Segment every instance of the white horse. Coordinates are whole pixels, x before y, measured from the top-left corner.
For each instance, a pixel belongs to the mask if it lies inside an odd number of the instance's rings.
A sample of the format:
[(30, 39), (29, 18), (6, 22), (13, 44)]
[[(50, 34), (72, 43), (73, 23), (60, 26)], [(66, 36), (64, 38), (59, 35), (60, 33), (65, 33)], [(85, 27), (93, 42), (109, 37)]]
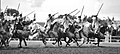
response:
[(42, 26), (36, 23), (31, 25), (28, 27), (31, 28), (31, 32), (35, 34), (31, 35), (29, 35), (29, 39), (32, 39), (36, 37), (38, 38), (41, 37), (44, 44), (45, 46), (46, 44), (47, 43), (45, 38), (49, 37), (45, 34), (45, 28)]

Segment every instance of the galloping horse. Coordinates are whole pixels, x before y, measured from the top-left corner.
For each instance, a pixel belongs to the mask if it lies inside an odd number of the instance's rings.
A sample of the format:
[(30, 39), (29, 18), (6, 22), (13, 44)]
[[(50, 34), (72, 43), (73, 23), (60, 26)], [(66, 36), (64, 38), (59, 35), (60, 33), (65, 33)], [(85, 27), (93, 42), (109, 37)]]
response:
[[(23, 24), (21, 21), (22, 26), (25, 26), (20, 28), (22, 30), (16, 29), (20, 26), (17, 26), (21, 24), (18, 24), (14, 25), (13, 34), (12, 38), (18, 38), (20, 42), (19, 41), (19, 46), (21, 49), (22, 46), (21, 45), (22, 39), (24, 42), (26, 47), (27, 45), (27, 44), (25, 40), (25, 39), (29, 37), (29, 35), (33, 35), (30, 31), (30, 29), (26, 30), (23, 30), (24, 27), (29, 25), (34, 21), (35, 21), (35, 19), (30, 21), (23, 21)], [(20, 23), (19, 21), (18, 23)]]
[[(51, 27), (50, 31), (48, 33), (50, 37), (55, 38), (56, 38), (56, 42), (51, 44), (56, 44), (58, 41), (58, 46), (60, 46), (59, 43), (60, 42), (61, 44), (60, 39), (63, 37), (61, 36), (62, 34), (60, 30), (60, 23), (58, 22), (57, 22), (53, 23), (53, 25)], [(60, 33), (61, 33), (61, 34), (60, 35)]]
[[(72, 40), (73, 38), (77, 44), (78, 47), (79, 45), (77, 41), (77, 39), (75, 33), (76, 29), (75, 31), (76, 27), (75, 29), (75, 22), (72, 18), (71, 20), (68, 15), (65, 15), (65, 18), (62, 19), (64, 19), (62, 23), (63, 29), (62, 28), (63, 32), (63, 35), (64, 33), (63, 37), (66, 43), (67, 43), (66, 46), (69, 45), (70, 47), (70, 44), (69, 44)], [(66, 37), (70, 38), (69, 39), (68, 42), (66, 41)], [(72, 20), (73, 20), (73, 21), (72, 22)], [(60, 32), (59, 31), (59, 33), (60, 33)]]
[(42, 38), (42, 40), (45, 46), (46, 46), (47, 42), (46, 43), (46, 39), (48, 36), (45, 32), (45, 28), (40, 25), (34, 24), (32, 26), (28, 26), (31, 28), (31, 32), (35, 34), (34, 35), (30, 35), (29, 38), (29, 39), (33, 39), (34, 37), (41, 38)]
[(0, 31), (1, 33), (1, 41), (2, 45), (5, 44), (3, 45), (8, 46), (9, 44), (9, 39), (10, 39), (12, 35), (9, 31), (11, 30), (9, 30), (10, 28), (10, 23), (9, 22), (5, 20), (6, 21), (2, 22), (0, 30), (2, 31)]
[[(87, 20), (87, 18), (83, 20), (85, 20), (85, 22), (83, 23), (84, 26), (81, 33), (81, 36), (84, 38), (84, 40), (83, 43), (81, 45), (83, 45), (86, 41), (89, 41), (89, 38), (97, 38), (98, 40), (97, 41), (99, 42), (97, 43), (99, 47), (100, 40), (101, 38), (105, 38), (104, 35), (100, 31), (101, 28), (100, 28), (101, 25), (98, 20), (99, 20), (96, 16), (95, 18), (92, 17), (92, 18), (88, 18), (88, 19), (90, 19), (90, 21)], [(91, 22), (89, 23), (89, 22)], [(85, 24), (84, 24), (85, 23)], [(86, 24), (87, 23), (87, 24)]]

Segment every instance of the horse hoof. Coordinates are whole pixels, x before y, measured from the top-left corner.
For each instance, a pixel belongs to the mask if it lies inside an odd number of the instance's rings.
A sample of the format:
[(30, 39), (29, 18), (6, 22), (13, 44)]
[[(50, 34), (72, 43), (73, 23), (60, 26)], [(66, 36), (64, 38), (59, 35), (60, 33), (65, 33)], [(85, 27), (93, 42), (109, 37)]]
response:
[(91, 42), (90, 43), (91, 45)]
[(99, 43), (94, 43), (92, 44), (97, 45)]
[(81, 45), (76, 45), (79, 47)]
[(66, 44), (66, 47), (70, 46), (70, 44)]
[(44, 43), (45, 47), (47, 44), (48, 43)]
[(77, 47), (82, 47), (80, 45)]
[(54, 45), (55, 45), (55, 43), (51, 43)]
[(85, 43), (88, 44), (88, 43), (89, 42)]
[(9, 46), (8, 44), (7, 46)]
[(61, 45), (57, 47), (63, 47)]
[(27, 46), (26, 44), (25, 46)]
[(76, 43), (74, 40), (73, 43)]
[(21, 46), (17, 48), (22, 48), (22, 46)]
[(61, 45), (62, 45), (61, 41), (60, 44)]

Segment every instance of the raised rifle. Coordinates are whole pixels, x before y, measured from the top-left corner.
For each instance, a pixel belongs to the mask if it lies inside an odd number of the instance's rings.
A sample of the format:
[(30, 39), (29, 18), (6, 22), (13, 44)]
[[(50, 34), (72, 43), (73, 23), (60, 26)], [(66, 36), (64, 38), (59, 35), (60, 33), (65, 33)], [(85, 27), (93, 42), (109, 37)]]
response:
[(7, 5), (4, 11), (4, 12), (8, 10), (7, 9), (8, 5)]
[(19, 10), (20, 4), (19, 2), (17, 10)]
[(80, 11), (78, 11), (74, 16), (78, 14)]
[(81, 16), (80, 14), (81, 17), (84, 9), (84, 5), (81, 12)]
[(33, 11), (31, 12), (25, 16), (23, 17), (25, 17), (33, 13), (34, 12), (36, 11)]
[(77, 10), (79, 9), (76, 9), (74, 10), (73, 11), (68, 14), (70, 14), (76, 11)]
[(97, 15), (96, 15), (97, 17), (104, 3), (103, 2), (99, 10), (98, 11)]
[(56, 16), (54, 15), (58, 14), (58, 12), (54, 14), (51, 16)]

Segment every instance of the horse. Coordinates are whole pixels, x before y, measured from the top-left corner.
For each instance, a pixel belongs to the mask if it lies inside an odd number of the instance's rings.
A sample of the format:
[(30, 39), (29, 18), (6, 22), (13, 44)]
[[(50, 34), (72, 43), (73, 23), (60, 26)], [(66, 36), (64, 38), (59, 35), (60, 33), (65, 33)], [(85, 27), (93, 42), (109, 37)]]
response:
[[(69, 16), (65, 16), (65, 18), (63, 18), (62, 24), (61, 22), (59, 26), (56, 26), (61, 28), (59, 29), (61, 30), (56, 29), (59, 31), (58, 34), (59, 38), (58, 41), (60, 41), (61, 38), (64, 38), (64, 41), (67, 43), (66, 46), (69, 45), (70, 47), (70, 44), (69, 44), (72, 40), (73, 38), (77, 44), (78, 47), (79, 45), (76, 39), (77, 39), (75, 36), (74, 31), (75, 33), (75, 28), (74, 23), (70, 21), (71, 19), (66, 18)], [(66, 37), (70, 38), (68, 39), (70, 40), (66, 41)], [(62, 28), (60, 27), (62, 26)], [(56, 23), (57, 23), (57, 22), (56, 21)], [(70, 23), (70, 24), (69, 25), (69, 23)], [(73, 24), (72, 25), (72, 23), (73, 23)], [(56, 43), (56, 42), (55, 41), (55, 43)], [(60, 42), (58, 42), (58, 43), (59, 43)], [(61, 25), (61, 26), (60, 26), (60, 25)]]
[[(22, 21), (16, 22), (18, 23), (18, 24), (16, 24), (16, 23), (15, 21), (14, 23), (14, 27), (12, 28), (14, 28), (12, 32), (13, 35), (12, 38), (18, 38), (19, 40), (19, 42), (18, 47), (21, 48), (22, 48), (22, 44), (21, 46), (22, 40), (23, 40), (25, 44), (26, 47), (27, 45), (26, 40), (24, 40), (30, 36), (28, 35), (32, 35), (35, 34), (31, 32), (30, 29), (28, 29), (24, 30), (23, 28), (29, 25), (34, 21), (36, 20), (34, 19), (35, 20), (26, 21)], [(19, 22), (20, 23), (22, 24), (19, 24)], [(24, 23), (23, 24), (23, 22), (24, 22)], [(18, 27), (18, 25), (19, 25), (19, 26)], [(18, 28), (19, 28), (19, 29), (18, 30)]]
[(48, 33), (49, 36), (53, 38), (57, 38), (55, 40), (57, 41), (54, 43), (52, 43), (53, 45), (57, 43), (58, 41), (58, 46), (61, 46), (59, 45), (60, 37), (59, 39), (60, 35), (59, 37), (60, 32), (59, 34), (60, 29), (58, 28), (60, 28), (60, 24), (57, 22), (53, 23), (53, 24), (50, 29)]
[(2, 21), (1, 30), (1, 39), (2, 45), (9, 46), (9, 41), (12, 35), (9, 31), (11, 30), (9, 30), (10, 28), (10, 23), (8, 21), (4, 21), (3, 23)]
[(30, 34), (29, 39), (33, 39), (34, 37), (41, 38), (42, 38), (42, 40), (45, 46), (46, 46), (47, 42), (46, 43), (46, 39), (48, 36), (45, 32), (45, 28), (43, 26), (35, 24), (34, 24), (31, 26), (28, 27), (31, 28), (31, 32), (37, 32), (33, 35), (31, 35)]
[[(117, 31), (117, 27), (114, 21), (115, 20), (111, 20), (108, 16), (108, 19), (106, 21), (108, 25), (108, 28), (107, 28), (109, 36), (110, 36), (110, 40), (111, 38), (111, 36), (116, 35)], [(111, 40), (110, 41), (111, 43)]]
[[(83, 27), (81, 33), (80, 34), (81, 34), (82, 38), (84, 38), (83, 43), (81, 44), (81, 47), (85, 42), (89, 42), (89, 38), (97, 38), (98, 40), (97, 41), (98, 43), (97, 43), (99, 47), (100, 40), (101, 38), (105, 38), (104, 35), (100, 31), (101, 28), (100, 28), (101, 24), (99, 23), (99, 21), (98, 21), (99, 19), (96, 17), (94, 19), (93, 17), (89, 17), (88, 19), (87, 18), (84, 18), (84, 20), (83, 20), (84, 22), (83, 22)], [(89, 20), (88, 20), (89, 19)]]

